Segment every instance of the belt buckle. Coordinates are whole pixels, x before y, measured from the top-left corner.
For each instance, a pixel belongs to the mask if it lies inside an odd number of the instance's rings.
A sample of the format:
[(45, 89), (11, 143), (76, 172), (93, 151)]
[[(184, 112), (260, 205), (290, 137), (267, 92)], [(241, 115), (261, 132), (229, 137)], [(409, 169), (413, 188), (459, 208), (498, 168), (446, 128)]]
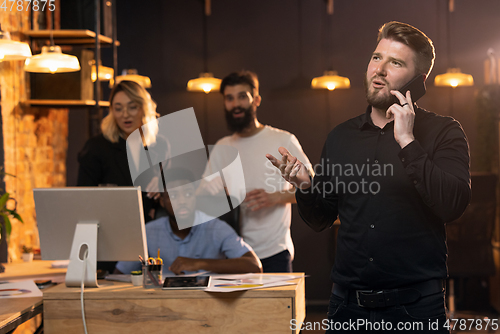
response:
[(373, 291), (375, 290), (356, 290), (356, 293), (357, 305), (361, 307), (367, 307), (367, 306), (361, 303), (360, 298), (360, 293), (369, 293), (372, 295), (370, 296), (381, 294), (385, 293), (384, 292), (383, 290)]

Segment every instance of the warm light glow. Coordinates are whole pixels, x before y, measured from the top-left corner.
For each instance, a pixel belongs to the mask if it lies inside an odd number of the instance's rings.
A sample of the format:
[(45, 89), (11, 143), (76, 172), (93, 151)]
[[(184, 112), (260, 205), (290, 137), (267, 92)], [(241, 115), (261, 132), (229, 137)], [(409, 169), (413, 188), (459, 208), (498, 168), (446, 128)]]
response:
[(474, 83), (472, 75), (462, 73), (459, 68), (449, 68), (447, 73), (438, 75), (435, 77), (434, 84), (437, 86), (450, 86), (454, 88), (458, 86), (474, 86)]
[(80, 65), (77, 57), (72, 55), (62, 54), (60, 46), (43, 46), (41, 54), (36, 55), (30, 58), (27, 58), (25, 62), (25, 71), (29, 72), (44, 73), (53, 73), (74, 72), (80, 70)]
[[(116, 83), (118, 83), (124, 80), (127, 80), (136, 82), (145, 88), (151, 88), (152, 86), (150, 78), (146, 76), (138, 75), (138, 71), (135, 69), (125, 69), (122, 71), (122, 75), (116, 77)], [(110, 82), (110, 86), (112, 86), (111, 81)]]
[(212, 73), (201, 73), (199, 78), (189, 80), (187, 86), (187, 91), (202, 91), (207, 94), (213, 91), (219, 91), (222, 79), (214, 78)]
[[(99, 80), (102, 81), (111, 81), (114, 75), (114, 70), (113, 68), (107, 67), (100, 65), (98, 69), (99, 71)], [(93, 64), (91, 70), (91, 78), (93, 82), (95, 82), (97, 78), (96, 72), (96, 68), (95, 64)]]
[(10, 33), (6, 32), (0, 32), (0, 61), (24, 60), (32, 55), (29, 45), (25, 43), (10, 40)]
[(323, 76), (314, 78), (311, 83), (311, 87), (314, 89), (327, 89), (331, 91), (335, 89), (345, 89), (350, 88), (350, 80), (345, 77), (338, 76), (336, 71), (325, 71)]

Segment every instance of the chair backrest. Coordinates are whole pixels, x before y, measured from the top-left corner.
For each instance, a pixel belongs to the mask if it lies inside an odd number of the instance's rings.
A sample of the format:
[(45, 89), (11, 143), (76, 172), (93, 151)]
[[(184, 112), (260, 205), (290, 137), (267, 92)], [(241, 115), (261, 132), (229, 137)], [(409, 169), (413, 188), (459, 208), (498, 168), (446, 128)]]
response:
[[(206, 213), (213, 216), (218, 216), (217, 211), (213, 211), (216, 209), (220, 206), (216, 204), (220, 203), (220, 197), (216, 196), (209, 196), (197, 195), (197, 209)], [(218, 218), (226, 222), (235, 230), (238, 235), (240, 235), (240, 205), (221, 216)], [(230, 196), (225, 196), (230, 203), (234, 203), (235, 201), (230, 202)]]
[(446, 225), (448, 253), (448, 269), (450, 277), (483, 277), (490, 276), (495, 274), (495, 266), (493, 256), (493, 248), (491, 243), (493, 235), (496, 213), (496, 199), (497, 175), (489, 173), (473, 173), (471, 176), (471, 182), (472, 196), (470, 204), (460, 218)]

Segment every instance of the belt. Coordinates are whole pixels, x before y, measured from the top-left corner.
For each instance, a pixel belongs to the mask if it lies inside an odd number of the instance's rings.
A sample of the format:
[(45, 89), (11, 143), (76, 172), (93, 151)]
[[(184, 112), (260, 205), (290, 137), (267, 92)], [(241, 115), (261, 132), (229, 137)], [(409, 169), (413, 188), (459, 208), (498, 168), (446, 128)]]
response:
[(334, 283), (332, 289), (332, 293), (341, 298), (345, 299), (347, 298), (349, 302), (354, 303), (362, 307), (371, 308), (378, 308), (391, 306), (408, 304), (414, 302), (423, 297), (445, 291), (444, 290), (444, 281), (439, 279), (434, 279), (400, 288), (396, 289), (378, 290), (363, 290), (347, 289), (339, 285)]

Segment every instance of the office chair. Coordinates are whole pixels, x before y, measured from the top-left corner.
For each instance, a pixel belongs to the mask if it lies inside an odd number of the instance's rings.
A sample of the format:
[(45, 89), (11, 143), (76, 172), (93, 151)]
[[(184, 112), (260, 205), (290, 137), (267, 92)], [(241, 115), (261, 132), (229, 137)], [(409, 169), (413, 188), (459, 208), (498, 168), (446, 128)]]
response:
[(489, 277), (495, 275), (496, 271), (494, 262), (492, 241), (496, 212), (496, 197), (497, 175), (489, 173), (473, 173), (471, 177), (472, 201), (461, 217), (455, 221), (446, 225), (448, 253), (448, 270), (449, 274), (448, 285), (448, 305), (450, 318), (460, 318), (459, 314), (455, 308), (455, 278), (462, 282), (469, 278), (482, 279), (485, 283)]
[[(209, 215), (217, 217), (218, 215), (216, 210), (213, 209), (217, 208), (217, 203), (220, 203), (221, 200), (226, 201), (230, 200), (230, 196), (219, 196), (201, 195), (197, 195), (197, 209), (204, 212)], [(237, 234), (241, 236), (240, 231), (240, 206), (234, 208), (228, 212), (218, 218), (226, 222), (235, 230)], [(225, 199), (222, 197), (226, 197)]]

